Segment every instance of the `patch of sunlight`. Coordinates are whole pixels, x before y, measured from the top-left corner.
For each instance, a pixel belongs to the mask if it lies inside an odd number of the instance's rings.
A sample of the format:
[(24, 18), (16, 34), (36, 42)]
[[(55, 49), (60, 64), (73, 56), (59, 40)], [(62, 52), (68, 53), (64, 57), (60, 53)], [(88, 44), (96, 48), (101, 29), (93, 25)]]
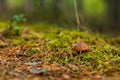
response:
[(85, 12), (87, 15), (96, 16), (101, 16), (105, 14), (107, 6), (106, 5), (104, 1), (105, 0), (83, 0), (83, 8)]
[(8, 8), (12, 8), (10, 9), (14, 8), (17, 8), (22, 7), (24, 2), (26, 1), (23, 0), (8, 0), (6, 1)]

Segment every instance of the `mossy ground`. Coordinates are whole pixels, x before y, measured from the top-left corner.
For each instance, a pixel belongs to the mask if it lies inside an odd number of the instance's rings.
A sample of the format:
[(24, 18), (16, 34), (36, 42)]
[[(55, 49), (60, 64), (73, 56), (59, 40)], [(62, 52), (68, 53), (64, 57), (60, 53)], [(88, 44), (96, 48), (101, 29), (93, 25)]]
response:
[[(101, 80), (105, 80), (105, 76), (104, 78), (103, 75), (109, 76), (113, 76), (113, 72), (119, 75), (120, 69), (120, 37), (116, 37), (116, 38), (105, 36), (107, 35), (88, 33), (70, 29), (61, 28), (55, 25), (48, 25), (43, 23), (32, 25), (28, 25), (28, 27), (24, 27), (24, 28), (20, 34), (20, 35), (11, 34), (13, 31), (6, 35), (2, 35), (3, 32), (4, 34), (4, 29), (6, 29), (6, 23), (1, 22), (0, 25), (0, 31), (1, 35), (0, 40), (0, 67), (1, 65), (0, 71), (4, 73), (0, 73), (0, 79), (11, 79), (9, 80), (18, 79), (22, 79), (27, 80), (25, 79), (44, 80), (55, 79), (60, 80), (65, 79), (72, 80), (70, 79), (92, 80), (96, 80), (100, 79)], [(90, 48), (91, 49), (87, 52), (83, 53), (78, 53), (72, 50), (73, 45), (82, 41), (86, 43)], [(38, 66), (36, 67), (49, 69), (49, 71), (47, 71), (43, 74), (36, 75), (31, 73), (29, 69), (31, 68), (28, 68), (34, 65), (32, 64), (38, 64), (36, 63), (41, 63), (37, 65)], [(116, 78), (120, 78), (120, 77), (117, 76)]]

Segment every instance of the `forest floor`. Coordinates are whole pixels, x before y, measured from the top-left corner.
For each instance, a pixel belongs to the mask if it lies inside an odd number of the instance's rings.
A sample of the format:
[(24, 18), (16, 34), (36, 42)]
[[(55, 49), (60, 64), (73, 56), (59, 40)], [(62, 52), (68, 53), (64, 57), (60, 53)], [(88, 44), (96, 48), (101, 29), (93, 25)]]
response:
[[(109, 37), (105, 35), (99, 34), (88, 33), (75, 30), (69, 30), (62, 28), (58, 27), (55, 25), (38, 24), (32, 25), (26, 27), (26, 25), (21, 25), (24, 27), (19, 26), (19, 25), (12, 27), (10, 27), (9, 23), (5, 23), (1, 22), (0, 25), (0, 76), (0, 80), (120, 80), (120, 36), (113, 38), (115, 37)], [(89, 51), (82, 53), (78, 53), (72, 50), (73, 45), (80, 42), (84, 42), (90, 47)]]

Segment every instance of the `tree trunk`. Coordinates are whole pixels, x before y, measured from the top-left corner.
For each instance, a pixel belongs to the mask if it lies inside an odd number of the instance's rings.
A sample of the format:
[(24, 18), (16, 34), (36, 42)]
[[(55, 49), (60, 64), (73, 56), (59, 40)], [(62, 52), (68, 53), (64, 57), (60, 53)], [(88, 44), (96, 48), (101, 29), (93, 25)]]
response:
[(120, 29), (120, 7), (119, 9), (120, 5), (120, 0), (114, 0), (116, 1), (112, 0), (109, 0), (107, 1), (109, 5), (109, 12), (110, 22), (112, 23), (111, 26), (112, 24), (112, 29), (116, 29), (114, 30), (118, 29), (116, 30)]
[(33, 0), (25, 0), (25, 12), (29, 14), (31, 14), (32, 13), (34, 9)]
[[(81, 14), (81, 10), (80, 12), (81, 8), (80, 10), (81, 6), (79, 4), (78, 6), (78, 1), (77, 0), (73, 0), (74, 6), (75, 18), (76, 16), (77, 29), (83, 31), (87, 31), (88, 29), (84, 26), (82, 22), (82, 18), (83, 16)], [(78, 8), (79, 5), (79, 10)], [(80, 0), (80, 2), (81, 2), (81, 1)]]
[(5, 7), (5, 0), (0, 0), (0, 12), (4, 11)]
[(39, 7), (41, 15), (43, 15), (44, 12), (45, 0), (40, 0)]
[(59, 19), (61, 12), (63, 1), (64, 0), (53, 0), (55, 1), (54, 4), (53, 14), (55, 15), (53, 15), (54, 17), (55, 22), (56, 20), (60, 20)]
[(44, 5), (45, 0), (40, 0), (40, 7), (41, 9), (45, 6)]

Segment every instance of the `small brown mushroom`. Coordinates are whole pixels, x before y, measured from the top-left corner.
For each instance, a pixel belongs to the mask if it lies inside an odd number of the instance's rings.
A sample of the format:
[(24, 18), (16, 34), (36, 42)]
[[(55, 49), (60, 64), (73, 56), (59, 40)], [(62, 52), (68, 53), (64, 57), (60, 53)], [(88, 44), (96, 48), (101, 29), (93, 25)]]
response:
[(79, 52), (85, 52), (89, 50), (89, 48), (86, 43), (82, 42), (81, 42), (77, 44), (76, 43), (73, 47), (73, 50)]

